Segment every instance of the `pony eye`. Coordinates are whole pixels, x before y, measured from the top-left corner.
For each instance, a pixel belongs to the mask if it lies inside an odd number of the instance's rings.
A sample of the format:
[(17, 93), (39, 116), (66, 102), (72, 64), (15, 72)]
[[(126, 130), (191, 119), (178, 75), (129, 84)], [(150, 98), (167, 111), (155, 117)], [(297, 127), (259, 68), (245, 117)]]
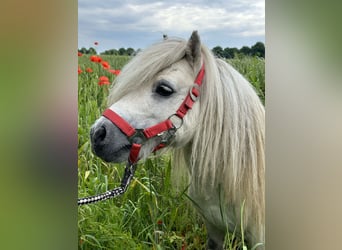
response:
[(174, 92), (174, 90), (169, 86), (164, 83), (163, 83), (159, 85), (158, 85), (155, 91), (158, 94), (162, 96), (166, 96), (165, 97), (172, 95)]

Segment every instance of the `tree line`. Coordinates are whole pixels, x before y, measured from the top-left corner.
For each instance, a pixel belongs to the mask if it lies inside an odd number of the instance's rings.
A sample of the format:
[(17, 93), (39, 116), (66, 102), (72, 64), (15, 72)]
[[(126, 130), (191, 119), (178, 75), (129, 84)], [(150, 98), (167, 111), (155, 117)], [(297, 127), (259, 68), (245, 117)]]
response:
[(265, 48), (264, 43), (260, 42), (257, 42), (257, 43), (250, 47), (246, 46), (244, 46), (240, 49), (234, 48), (236, 47), (231, 48), (227, 47), (223, 49), (221, 46), (217, 46), (212, 49), (212, 51), (217, 57), (229, 59), (237, 57), (240, 55), (251, 56), (255, 56), (265, 58)]
[[(133, 48), (122, 48), (118, 49), (113, 49), (107, 50), (103, 52), (99, 53), (102, 55), (122, 55), (131, 56), (136, 54), (136, 53), (141, 50), (139, 48), (136, 52)], [(97, 55), (97, 51), (92, 47), (91, 47), (88, 49), (87, 49), (84, 47), (80, 48), (82, 49), (78, 49), (78, 53), (79, 52), (83, 53), (81, 54)]]
[[(224, 48), (220, 47), (222, 46), (217, 46), (212, 49), (212, 51), (217, 57), (229, 59), (237, 57), (241, 55), (250, 56), (255, 56), (265, 58), (265, 48), (264, 43), (260, 42), (256, 42), (253, 46), (249, 47), (248, 46), (244, 46), (239, 49), (235, 47), (231, 48), (228, 47)], [(133, 56), (138, 53), (140, 49), (135, 50), (132, 48), (122, 48), (118, 49), (112, 49), (99, 53), (102, 55), (120, 55)], [(87, 49), (83, 47), (77, 50), (83, 54), (87, 54), (96, 55), (97, 51), (92, 47), (88, 49)]]

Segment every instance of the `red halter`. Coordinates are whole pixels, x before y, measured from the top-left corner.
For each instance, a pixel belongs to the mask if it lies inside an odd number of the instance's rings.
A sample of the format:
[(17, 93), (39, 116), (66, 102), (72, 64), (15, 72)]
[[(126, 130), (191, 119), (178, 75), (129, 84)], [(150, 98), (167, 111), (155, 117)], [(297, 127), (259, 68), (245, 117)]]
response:
[[(203, 64), (195, 80), (195, 84), (190, 88), (189, 93), (184, 100), (178, 109), (175, 114), (171, 115), (168, 119), (153, 126), (143, 129), (136, 129), (132, 127), (132, 126), (116, 113), (110, 109), (105, 110), (102, 115), (111, 121), (115, 125), (125, 134), (132, 145), (128, 161), (130, 164), (134, 164), (138, 162), (138, 156), (141, 148), (144, 143), (149, 139), (156, 136), (161, 138), (161, 142), (155, 147), (154, 152), (168, 145), (178, 129), (182, 126), (183, 122), (183, 117), (185, 116), (189, 109), (191, 109), (194, 103), (198, 98), (200, 94), (199, 90), (199, 86), (201, 86), (204, 76), (204, 64)], [(172, 120), (175, 116), (181, 121), (177, 127)]]

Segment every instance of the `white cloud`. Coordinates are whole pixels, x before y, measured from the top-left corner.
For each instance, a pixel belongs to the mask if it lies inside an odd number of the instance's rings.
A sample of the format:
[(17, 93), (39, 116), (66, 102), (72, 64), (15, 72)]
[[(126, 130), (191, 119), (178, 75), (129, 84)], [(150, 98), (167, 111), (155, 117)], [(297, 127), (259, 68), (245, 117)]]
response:
[(204, 1), (189, 1), (185, 3), (179, 0), (174, 0), (173, 2), (157, 1), (103, 1), (79, 0), (79, 28), (80, 38), (84, 39), (92, 35), (107, 34), (127, 31), (138, 32), (162, 32), (176, 34), (188, 33), (194, 30), (200, 30), (201, 33), (210, 32), (220, 32), (229, 34), (231, 36), (245, 38), (265, 35), (265, 27), (264, 0), (230, 0), (222, 1), (218, 0)]
[(79, 19), (87, 23), (92, 23), (99, 28), (108, 29), (121, 29), (144, 30), (148, 28), (151, 30), (162, 30), (169, 31), (176, 30), (180, 32), (201, 28), (201, 30), (224, 29), (232, 30), (247, 29), (253, 30), (250, 34), (257, 33), (262, 34), (264, 31), (264, 1), (254, 1), (234, 2), (230, 5), (228, 0), (226, 6), (218, 7), (212, 7), (203, 5), (176, 3), (171, 5), (167, 3), (161, 2), (133, 4), (127, 4), (110, 8), (107, 6), (91, 8), (80, 8), (79, 13)]

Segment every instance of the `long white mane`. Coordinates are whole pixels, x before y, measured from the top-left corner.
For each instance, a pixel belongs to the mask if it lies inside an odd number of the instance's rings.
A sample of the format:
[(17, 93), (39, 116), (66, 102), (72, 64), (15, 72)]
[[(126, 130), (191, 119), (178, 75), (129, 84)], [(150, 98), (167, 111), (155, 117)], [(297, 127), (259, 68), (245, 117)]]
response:
[[(184, 122), (196, 123), (196, 128), (189, 144), (184, 147), (175, 150), (175, 168), (187, 166), (190, 173), (190, 180), (194, 188), (201, 191), (204, 195), (210, 197), (214, 189), (221, 187), (225, 204), (241, 204), (245, 199), (245, 224), (263, 225), (264, 215), (264, 145), (265, 141), (264, 108), (253, 88), (239, 73), (223, 60), (217, 59), (213, 56), (209, 49), (201, 44), (201, 51), (205, 67), (205, 76), (201, 91), (199, 103), (200, 107), (200, 117), (195, 117), (189, 112)], [(138, 84), (148, 84), (157, 73), (183, 58), (186, 52), (187, 41), (177, 39), (169, 39), (154, 45), (140, 53), (126, 65), (114, 83), (108, 99), (109, 106), (114, 103), (127, 93), (134, 90)], [(251, 211), (259, 211), (254, 216), (250, 216)], [(248, 218), (254, 220), (247, 222)]]
[[(190, 151), (191, 155), (190, 162), (191, 181), (195, 189), (199, 190), (209, 198), (212, 194), (212, 189), (220, 187), (223, 197), (224, 205), (231, 204), (241, 204), (245, 199), (245, 214), (244, 223), (248, 223), (249, 214), (252, 210), (261, 212), (255, 218), (254, 224), (262, 226), (264, 218), (264, 173), (265, 163), (264, 154), (265, 132), (264, 121), (265, 117), (264, 108), (251, 85), (237, 71), (224, 61), (213, 57), (208, 49), (202, 46), (202, 53), (204, 57), (206, 74), (200, 101), (200, 117), (195, 119), (198, 124)], [(186, 153), (180, 148), (175, 156), (180, 160), (180, 156), (186, 160)], [(182, 166), (179, 161), (177, 166)]]

